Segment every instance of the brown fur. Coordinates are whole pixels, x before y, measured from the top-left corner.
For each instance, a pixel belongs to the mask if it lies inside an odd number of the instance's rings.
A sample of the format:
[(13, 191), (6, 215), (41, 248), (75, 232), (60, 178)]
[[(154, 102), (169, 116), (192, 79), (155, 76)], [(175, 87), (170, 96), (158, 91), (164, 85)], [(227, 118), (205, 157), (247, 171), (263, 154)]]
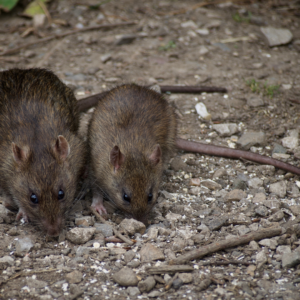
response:
[[(92, 184), (94, 197), (106, 195), (115, 206), (130, 215), (139, 220), (145, 221), (148, 214), (156, 201), (162, 173), (175, 147), (176, 127), (176, 119), (173, 110), (161, 95), (149, 89), (132, 84), (128, 84), (113, 89), (99, 102), (94, 113), (89, 126), (88, 139), (90, 150), (90, 180)], [(119, 156), (115, 160), (111, 155), (115, 145), (120, 151)], [(129, 203), (122, 199), (124, 191), (131, 199)], [(153, 193), (153, 200), (148, 204), (148, 194)]]
[[(27, 70), (13, 69), (0, 73), (0, 186), (6, 198), (6, 204), (19, 208), (18, 217), (24, 216), (35, 222), (50, 235), (57, 235), (63, 227), (66, 213), (71, 206), (76, 194), (77, 184), (85, 162), (85, 148), (82, 141), (76, 136), (79, 125), (79, 114), (77, 108), (77, 102), (71, 90), (58, 79), (52, 72), (41, 69), (31, 69)], [(34, 204), (30, 198), (33, 192), (38, 198), (38, 204)], [(58, 190), (64, 191), (64, 199), (58, 200)]]

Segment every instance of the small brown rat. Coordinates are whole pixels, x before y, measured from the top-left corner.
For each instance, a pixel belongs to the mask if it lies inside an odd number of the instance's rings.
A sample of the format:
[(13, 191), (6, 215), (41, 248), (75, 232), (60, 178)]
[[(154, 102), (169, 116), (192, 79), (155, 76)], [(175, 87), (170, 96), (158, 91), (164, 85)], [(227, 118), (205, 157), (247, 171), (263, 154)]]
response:
[(12, 69), (0, 73), (0, 188), (4, 194), (6, 206), (18, 208), (17, 220), (22, 217), (37, 224), (50, 236), (57, 236), (63, 227), (66, 215), (71, 206), (76, 195), (79, 178), (85, 168), (86, 147), (77, 134), (79, 123), (79, 114), (77, 106), (77, 101), (72, 91), (51, 72), (43, 69)]
[(89, 174), (93, 192), (93, 200), (92, 207), (100, 213), (106, 213), (103, 203), (103, 196), (107, 197), (114, 206), (146, 224), (148, 214), (156, 202), (159, 186), (164, 168), (175, 148), (176, 128), (176, 118), (173, 110), (163, 96), (152, 90), (132, 84), (127, 84), (115, 88), (108, 92), (98, 104), (90, 121), (88, 132), (88, 142), (90, 153), (90, 165)]

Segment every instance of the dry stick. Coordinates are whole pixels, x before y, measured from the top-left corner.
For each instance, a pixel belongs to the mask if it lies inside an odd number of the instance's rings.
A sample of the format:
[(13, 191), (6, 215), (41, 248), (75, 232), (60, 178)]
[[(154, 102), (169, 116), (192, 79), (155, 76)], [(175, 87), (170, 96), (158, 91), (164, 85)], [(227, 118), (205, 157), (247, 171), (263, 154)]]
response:
[(21, 45), (12, 49), (0, 53), (0, 57), (1, 56), (14, 53), (20, 50), (28, 47), (35, 44), (40, 43), (46, 42), (56, 38), (61, 38), (70, 35), (82, 32), (93, 30), (108, 28), (116, 27), (119, 26), (134, 25), (137, 23), (135, 22), (122, 22), (118, 23), (110, 24), (105, 24), (87, 27), (70, 31), (64, 32), (66, 33), (56, 34), (52, 35), (33, 42), (29, 42), (29, 43)]
[[(226, 93), (227, 89), (226, 88), (218, 87), (196, 86), (160, 86), (161, 92), (164, 93), (168, 92), (175, 93), (203, 93), (201, 92), (212, 93), (217, 92), (222, 93)], [(86, 111), (88, 109), (94, 106), (102, 99), (106, 96), (108, 92), (103, 92), (78, 100), (77, 105), (79, 109), (80, 112)]]
[(175, 278), (176, 280), (179, 274), (177, 273), (176, 273), (173, 278), (171, 278), (168, 282), (165, 287), (165, 290), (169, 290), (170, 289), (172, 285), (175, 280)]
[(152, 274), (172, 273), (181, 272), (190, 272), (194, 271), (194, 268), (192, 266), (182, 265), (176, 265), (172, 266), (166, 265), (161, 265), (163, 266), (151, 267), (146, 268), (147, 273)]
[(282, 231), (281, 227), (272, 227), (270, 228), (262, 229), (255, 232), (226, 240), (218, 241), (208, 245), (195, 250), (189, 251), (188, 253), (184, 254), (173, 260), (169, 261), (169, 264), (172, 265), (182, 264), (186, 262), (191, 260), (198, 259), (208, 254), (213, 253), (225, 249), (238, 246), (243, 244), (248, 243), (253, 240), (260, 240), (266, 238), (270, 238), (274, 236), (280, 235)]
[(272, 158), (258, 154), (247, 151), (233, 149), (214, 145), (210, 145), (201, 143), (193, 142), (178, 138), (176, 141), (177, 148), (186, 151), (199, 153), (230, 158), (242, 159), (242, 158), (262, 164), (274, 165), (273, 166), (295, 174), (300, 175), (300, 168), (294, 166)]
[[(119, 232), (116, 230), (114, 226), (112, 226), (114, 233), (116, 236), (126, 243), (130, 245), (131, 245), (135, 244), (129, 239), (124, 236)], [(105, 220), (96, 210), (91, 207), (92, 208), (90, 208), (92, 212), (96, 217), (96, 218), (104, 224), (108, 224)]]

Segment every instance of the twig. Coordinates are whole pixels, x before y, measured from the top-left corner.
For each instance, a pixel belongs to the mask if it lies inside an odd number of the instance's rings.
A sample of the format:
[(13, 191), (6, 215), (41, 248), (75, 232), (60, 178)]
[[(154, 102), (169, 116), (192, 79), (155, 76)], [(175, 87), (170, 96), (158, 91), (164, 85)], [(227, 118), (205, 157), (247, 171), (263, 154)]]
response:
[[(114, 226), (112, 226), (114, 233), (116, 236), (126, 243), (130, 245), (131, 245), (135, 244), (129, 239), (124, 236), (118, 231), (116, 230)], [(90, 209), (92, 212), (96, 217), (96, 218), (104, 224), (109, 224), (106, 221), (95, 209), (91, 208)]]
[(135, 22), (119, 22), (121, 23), (108, 24), (104, 24), (93, 26), (77, 29), (65, 32), (65, 33), (60, 34), (56, 34), (25, 44), (19, 46), (0, 53), (0, 57), (1, 56), (14, 53), (20, 50), (28, 47), (35, 44), (40, 43), (46, 42), (56, 38), (61, 38), (70, 35), (78, 33), (87, 31), (100, 29), (109, 28), (120, 26), (133, 25), (137, 23)]
[(169, 261), (169, 264), (172, 265), (181, 264), (191, 260), (198, 259), (208, 254), (216, 252), (225, 249), (238, 246), (243, 244), (248, 243), (253, 240), (260, 240), (265, 238), (269, 238), (275, 236), (280, 235), (282, 231), (281, 227), (272, 227), (270, 228), (262, 229), (255, 232), (244, 235), (226, 240), (218, 241), (203, 247), (199, 249), (193, 250), (173, 260)]
[[(161, 92), (164, 93), (168, 92), (175, 93), (200, 93), (204, 92), (211, 93), (217, 92), (222, 93), (226, 93), (227, 89), (226, 88), (218, 87), (196, 86), (160, 86)], [(102, 99), (106, 96), (108, 92), (103, 92), (78, 100), (77, 104), (80, 112), (86, 111), (88, 109), (94, 106)]]
[(245, 265), (250, 265), (250, 263), (249, 262), (234, 260), (231, 260), (227, 261), (221, 261), (209, 262), (205, 262), (199, 265), (199, 266), (216, 265), (231, 265), (229, 264), (238, 265), (240, 264)]
[(167, 273), (186, 272), (190, 272), (194, 271), (194, 268), (192, 266), (182, 265), (176, 265), (172, 266), (166, 265), (162, 265), (164, 266), (150, 267), (149, 267), (146, 269), (149, 274), (158, 274)]

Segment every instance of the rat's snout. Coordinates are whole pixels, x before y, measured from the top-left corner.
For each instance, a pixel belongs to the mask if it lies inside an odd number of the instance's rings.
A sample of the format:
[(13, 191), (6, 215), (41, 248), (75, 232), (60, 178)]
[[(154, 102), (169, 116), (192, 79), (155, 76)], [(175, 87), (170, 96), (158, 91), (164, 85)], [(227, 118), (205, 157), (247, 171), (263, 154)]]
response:
[(148, 226), (148, 216), (145, 214), (143, 215), (134, 216), (135, 219), (145, 224), (145, 226)]
[(63, 222), (62, 218), (60, 217), (53, 221), (45, 220), (42, 221), (43, 226), (47, 234), (47, 235), (52, 236), (54, 237), (59, 235), (62, 228)]

